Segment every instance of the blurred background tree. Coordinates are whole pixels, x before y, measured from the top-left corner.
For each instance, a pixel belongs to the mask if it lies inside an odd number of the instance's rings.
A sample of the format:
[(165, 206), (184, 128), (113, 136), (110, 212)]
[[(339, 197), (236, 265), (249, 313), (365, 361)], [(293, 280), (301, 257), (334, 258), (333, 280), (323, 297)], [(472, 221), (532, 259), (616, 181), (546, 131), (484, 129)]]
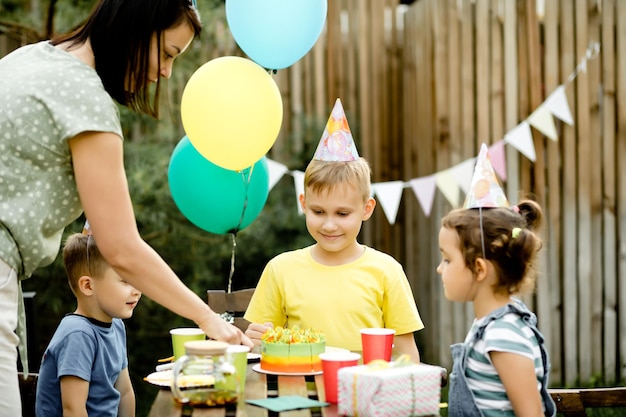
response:
[[(160, 120), (135, 114), (120, 106), (125, 138), (125, 164), (139, 230), (146, 241), (161, 255), (188, 286), (204, 299), (207, 289), (227, 289), (231, 265), (232, 235), (214, 235), (197, 228), (180, 213), (171, 196), (167, 178), (169, 159), (174, 148), (184, 134), (180, 118), (180, 99), (186, 82), (196, 69), (212, 58), (225, 55), (241, 55), (227, 29), (223, 0), (198, 0), (203, 26), (201, 38), (175, 63), (173, 76), (165, 82)], [(235, 269), (232, 281), (232, 289), (256, 286), (261, 271), (270, 258), (283, 251), (305, 246), (313, 242), (306, 230), (304, 220), (295, 209), (294, 188), (290, 176), (284, 176), (271, 191), (265, 207), (255, 221), (236, 235)], [(146, 416), (158, 389), (143, 381), (143, 377), (153, 371), (158, 359), (171, 356), (170, 328), (195, 325), (143, 297), (131, 319), (127, 320), (130, 371), (137, 398), (137, 417)], [(50, 38), (52, 34), (66, 32), (80, 24), (95, 4), (95, 0), (0, 0), (0, 32), (12, 36), (23, 44)], [(61, 256), (53, 264), (36, 272), (33, 277), (23, 282), (23, 291), (36, 293), (33, 300), (34, 314), (32, 326), (29, 330), (32, 362), (30, 368), (36, 371), (42, 354), (61, 318), (75, 309), (75, 300), (67, 284)], [(314, 150), (306, 147), (279, 161), (293, 169), (304, 170)], [(306, 137), (319, 137), (325, 121), (304, 121)], [(82, 230), (85, 218), (81, 217), (66, 229), (64, 237)]]

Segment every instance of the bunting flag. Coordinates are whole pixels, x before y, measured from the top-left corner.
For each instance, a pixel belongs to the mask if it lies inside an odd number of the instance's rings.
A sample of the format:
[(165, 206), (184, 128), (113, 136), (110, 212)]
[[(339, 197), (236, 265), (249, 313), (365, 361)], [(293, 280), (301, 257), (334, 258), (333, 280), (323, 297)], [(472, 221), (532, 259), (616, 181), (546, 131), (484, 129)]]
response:
[[(592, 44), (581, 62), (567, 79), (567, 83), (560, 85), (524, 120), (505, 134), (501, 140), (496, 141), (487, 148), (493, 170), (502, 181), (506, 181), (506, 153), (503, 145), (510, 145), (532, 162), (536, 162), (536, 153), (531, 128), (536, 129), (551, 140), (558, 141), (558, 135), (554, 117), (573, 127), (574, 123), (566, 95), (566, 84), (572, 82), (579, 73), (586, 71), (587, 60), (594, 59), (599, 55), (600, 44)], [(432, 210), (436, 189), (440, 191), (453, 208), (460, 207), (461, 191), (467, 196), (469, 190), (476, 158), (470, 158), (460, 163), (424, 177), (412, 178), (408, 182), (398, 181), (383, 182), (372, 184), (372, 192), (380, 204), (390, 224), (395, 223), (404, 188), (411, 188), (425, 215), (429, 217)], [(304, 172), (300, 171), (291, 171), (284, 165), (268, 159), (270, 189), (286, 174), (293, 175), (296, 195), (298, 213), (303, 214), (299, 201), (299, 195), (303, 193)], [(341, 108), (336, 104), (338, 120), (343, 120)]]
[(557, 141), (557, 136), (556, 127), (552, 115), (549, 111), (548, 108), (541, 104), (527, 119), (530, 124), (541, 132), (546, 136), (554, 141)]
[(299, 200), (299, 196), (304, 193), (304, 172), (300, 171), (293, 171), (294, 183), (296, 194), (296, 202), (298, 213), (300, 215), (304, 214)]
[(403, 181), (389, 181), (391, 182), (377, 183), (372, 184), (372, 190), (377, 197), (390, 224), (394, 225), (397, 215), (404, 186)]
[(288, 168), (284, 165), (269, 159), (267, 159), (268, 168), (268, 172), (269, 182), (268, 189), (271, 190), (282, 177), (288, 172)]
[(424, 177), (416, 178), (409, 181), (410, 185), (420, 204), (424, 213), (427, 217), (430, 216), (434, 199), (436, 187), (436, 181), (434, 175)]
[(523, 121), (505, 135), (504, 140), (507, 143), (511, 145), (533, 162), (536, 162), (536, 155), (530, 126), (528, 121)]
[(471, 158), (463, 162), (452, 167), (452, 174), (462, 191), (466, 194), (469, 190), (471, 180), (475, 162), (475, 158)]
[(502, 180), (502, 181), (506, 181), (506, 157), (504, 149), (504, 141), (502, 140), (491, 145), (488, 150), (490, 155), (493, 168), (496, 173)]
[(454, 209), (455, 208), (459, 207), (459, 195), (460, 189), (459, 185), (454, 176), (452, 168), (450, 168), (443, 171), (441, 171), (435, 174), (435, 181), (438, 188)]
[(555, 90), (544, 102), (545, 106), (553, 115), (569, 125), (572, 126), (574, 125), (574, 121), (568, 104), (564, 85), (559, 85)]

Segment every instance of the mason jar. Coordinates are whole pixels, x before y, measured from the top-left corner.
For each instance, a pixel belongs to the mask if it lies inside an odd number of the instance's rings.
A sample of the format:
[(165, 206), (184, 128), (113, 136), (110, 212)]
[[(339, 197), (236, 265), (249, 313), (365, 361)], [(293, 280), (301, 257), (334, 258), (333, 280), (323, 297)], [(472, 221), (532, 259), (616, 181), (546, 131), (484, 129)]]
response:
[(196, 407), (218, 407), (236, 403), (238, 394), (237, 389), (236, 370), (233, 363), (225, 353), (230, 344), (212, 340), (203, 340), (201, 341), (189, 341), (184, 344), (186, 353), (176, 361), (173, 369), (172, 392), (176, 401), (182, 404), (186, 404)]

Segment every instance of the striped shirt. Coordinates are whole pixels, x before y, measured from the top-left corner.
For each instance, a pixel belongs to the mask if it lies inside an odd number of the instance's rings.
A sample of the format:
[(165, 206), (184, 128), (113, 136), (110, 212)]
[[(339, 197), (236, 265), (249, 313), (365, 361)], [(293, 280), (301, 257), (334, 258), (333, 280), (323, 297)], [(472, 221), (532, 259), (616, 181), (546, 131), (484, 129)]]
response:
[(466, 344), (473, 344), (468, 354), (466, 369), (466, 377), (468, 385), (475, 397), (477, 406), (485, 416), (514, 416), (512, 405), (507, 395), (503, 384), (489, 356), (489, 352), (495, 351), (515, 353), (533, 360), (537, 382), (537, 390), (541, 391), (541, 383), (544, 372), (540, 347), (532, 329), (516, 313), (509, 313), (493, 321), (486, 326), (481, 340), (474, 340), (476, 332), (484, 323), (488, 316), (474, 321), (465, 341)]

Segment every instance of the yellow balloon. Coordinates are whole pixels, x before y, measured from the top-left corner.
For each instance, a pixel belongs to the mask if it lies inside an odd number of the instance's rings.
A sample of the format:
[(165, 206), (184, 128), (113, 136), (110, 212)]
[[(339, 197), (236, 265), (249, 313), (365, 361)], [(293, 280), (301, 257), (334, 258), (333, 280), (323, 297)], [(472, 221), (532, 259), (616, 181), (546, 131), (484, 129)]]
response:
[(276, 140), (282, 123), (283, 109), (281, 94), (271, 75), (263, 68), (249, 59), (232, 56), (227, 56), (214, 59), (204, 64), (191, 76), (184, 89), (181, 101), (181, 116), (184, 129), (191, 143), (200, 154), (216, 165), (229, 170), (240, 170), (251, 166), (268, 152)]

